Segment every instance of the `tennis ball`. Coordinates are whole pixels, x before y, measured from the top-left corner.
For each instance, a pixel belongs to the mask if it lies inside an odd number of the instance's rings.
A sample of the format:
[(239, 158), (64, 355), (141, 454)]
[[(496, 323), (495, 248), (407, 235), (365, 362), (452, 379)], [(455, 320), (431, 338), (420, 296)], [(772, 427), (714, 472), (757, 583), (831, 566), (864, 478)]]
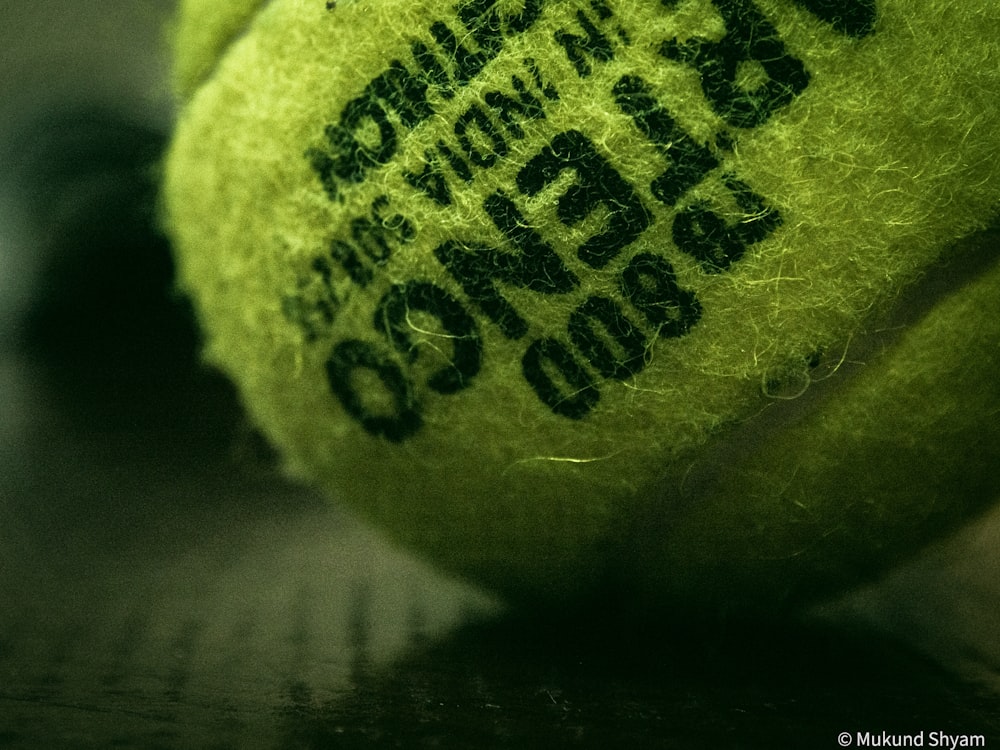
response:
[(229, 44), (245, 30), (250, 22), (267, 0), (228, 0), (222, 3), (211, 3), (200, 0), (181, 0), (171, 31), (174, 38), (183, 42), (183, 50), (176, 55), (173, 76), (176, 90), (183, 99), (192, 92), (202, 80), (210, 74), (218, 58)]
[(165, 222), (176, 246), (179, 277), (205, 328), (207, 359), (235, 380), (250, 415), (279, 449), (290, 473), (313, 483), (439, 564), (520, 601), (559, 603), (612, 587), (673, 603), (767, 607), (796, 602), (852, 584), (938, 536), (1000, 495), (997, 367), (1000, 363), (1000, 273), (990, 255), (959, 240), (987, 226), (1000, 208), (997, 149), (1000, 138), (1000, 7), (985, 0), (560, 0), (273, 0), (267, 3), (187, 0), (175, 28), (177, 86), (183, 105), (164, 171)]

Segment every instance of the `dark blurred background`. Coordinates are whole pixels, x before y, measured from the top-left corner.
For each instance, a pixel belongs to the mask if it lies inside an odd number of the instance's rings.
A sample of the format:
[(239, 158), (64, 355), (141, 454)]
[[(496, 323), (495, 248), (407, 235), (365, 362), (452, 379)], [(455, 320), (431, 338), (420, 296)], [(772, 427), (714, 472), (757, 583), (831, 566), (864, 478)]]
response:
[(880, 579), (798, 615), (769, 622), (691, 623), (681, 611), (643, 622), (626, 619), (609, 601), (543, 617), (506, 608), (487, 594), (444, 576), (392, 546), (348, 513), (282, 478), (270, 450), (244, 418), (230, 386), (198, 362), (198, 335), (186, 303), (173, 289), (169, 245), (155, 224), (157, 165), (173, 121), (162, 30), (174, 3), (164, 0), (106, 0), (66, 4), (47, 0), (0, 0), (0, 539), (0, 748), (649, 747), (680, 748), (837, 747), (839, 733), (919, 733), (985, 737), (988, 747), (1000, 743), (1000, 516), (997, 511)]

